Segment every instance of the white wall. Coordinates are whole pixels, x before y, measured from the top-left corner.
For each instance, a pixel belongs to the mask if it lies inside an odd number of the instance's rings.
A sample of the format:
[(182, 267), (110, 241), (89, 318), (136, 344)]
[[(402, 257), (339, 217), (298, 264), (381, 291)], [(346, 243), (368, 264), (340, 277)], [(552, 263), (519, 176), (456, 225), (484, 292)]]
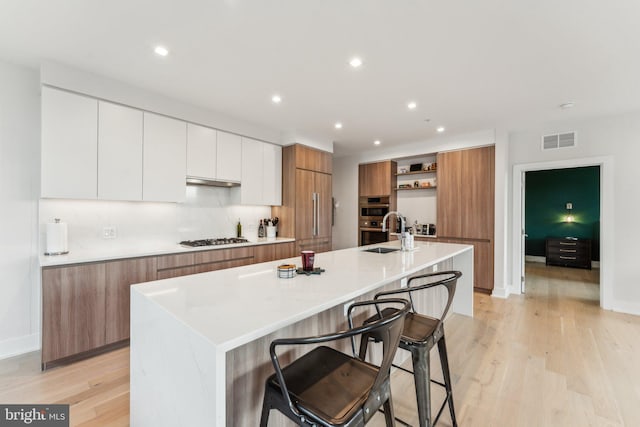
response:
[[(637, 267), (636, 244), (639, 226), (640, 202), (637, 185), (640, 180), (640, 169), (637, 164), (640, 157), (640, 111), (619, 116), (542, 125), (525, 131), (513, 132), (509, 135), (509, 168), (512, 169), (514, 165), (582, 158), (613, 156), (613, 169), (614, 191), (613, 198), (613, 224), (609, 224), (612, 231), (611, 235), (602, 235), (601, 240), (613, 239), (614, 256), (612, 269), (613, 275), (612, 308), (615, 310), (640, 314), (640, 271)], [(566, 131), (577, 131), (577, 146), (572, 148), (544, 151), (540, 148), (540, 135)], [(512, 265), (518, 249), (510, 242), (507, 260), (508, 265)], [(513, 233), (510, 229), (508, 242), (514, 241)]]
[(40, 135), (40, 89), (38, 72), (0, 61), (0, 252), (0, 358), (36, 349), (40, 346), (39, 333), (40, 306), (39, 279), (37, 264), (37, 201), (39, 193), (40, 171), (39, 155)]
[(336, 209), (336, 216), (333, 231), (333, 249), (341, 249), (358, 245), (358, 164), (400, 158), (486, 145), (495, 144), (495, 130), (485, 130), (467, 134), (452, 136), (442, 136), (426, 141), (410, 143), (389, 148), (380, 147), (374, 148), (358, 155), (334, 158), (333, 177), (333, 194), (336, 201), (339, 205)]

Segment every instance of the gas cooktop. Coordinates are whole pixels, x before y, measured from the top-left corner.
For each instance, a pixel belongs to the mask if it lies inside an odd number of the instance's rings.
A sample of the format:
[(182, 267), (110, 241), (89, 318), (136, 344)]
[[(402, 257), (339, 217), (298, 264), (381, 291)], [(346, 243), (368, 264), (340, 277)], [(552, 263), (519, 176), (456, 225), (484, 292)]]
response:
[(244, 238), (210, 238), (212, 239), (189, 240), (180, 242), (180, 245), (186, 247), (194, 247), (213, 246), (231, 244), (243, 243), (247, 243), (249, 241)]

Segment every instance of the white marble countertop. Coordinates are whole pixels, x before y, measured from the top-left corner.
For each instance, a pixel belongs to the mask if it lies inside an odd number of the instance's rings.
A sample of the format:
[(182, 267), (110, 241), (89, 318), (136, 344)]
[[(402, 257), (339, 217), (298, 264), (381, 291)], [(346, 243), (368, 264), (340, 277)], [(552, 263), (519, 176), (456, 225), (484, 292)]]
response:
[(71, 250), (69, 254), (52, 256), (40, 255), (39, 259), (40, 267), (59, 266), (73, 264), (104, 261), (149, 256), (153, 256), (209, 250), (213, 250), (252, 246), (279, 243), (294, 242), (294, 238), (277, 237), (279, 238), (259, 238), (254, 242), (190, 248), (182, 246), (178, 244), (156, 243), (123, 243), (119, 244), (115, 243), (105, 247), (94, 249)]
[[(327, 270), (320, 275), (299, 275), (290, 279), (277, 278), (277, 266), (283, 262), (301, 265), (300, 257), (150, 282), (132, 286), (132, 293), (138, 293), (160, 306), (178, 320), (213, 343), (219, 351), (227, 351), (342, 303), (346, 303), (361, 295), (394, 281), (415, 273), (427, 267), (471, 250), (473, 246), (467, 245), (420, 241), (415, 243), (416, 249), (409, 252), (398, 251), (385, 254), (364, 252), (361, 247), (316, 254), (315, 266)], [(373, 246), (399, 247), (398, 241)]]

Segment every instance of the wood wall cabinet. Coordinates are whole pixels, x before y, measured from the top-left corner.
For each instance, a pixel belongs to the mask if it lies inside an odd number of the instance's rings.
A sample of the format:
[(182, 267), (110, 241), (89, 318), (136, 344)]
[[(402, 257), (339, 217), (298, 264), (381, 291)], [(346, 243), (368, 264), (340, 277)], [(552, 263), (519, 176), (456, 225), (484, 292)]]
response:
[(105, 276), (105, 264), (89, 264), (74, 266), (42, 269), (42, 304), (43, 308), (42, 327), (42, 362), (43, 366), (52, 361), (94, 349), (106, 345), (105, 332), (106, 285)]
[(494, 226), (495, 150), (494, 146), (440, 153), (437, 157), (438, 166), (437, 173), (438, 192), (437, 205), (437, 230), (438, 240), (456, 242), (474, 245), (474, 287), (479, 290), (490, 292), (493, 288)]
[(48, 87), (42, 87), (41, 148), (41, 197), (48, 198), (97, 199), (97, 171), (98, 100)]
[(317, 247), (319, 252), (331, 250), (332, 222), (332, 154), (298, 144), (284, 147), (282, 158), (282, 180), (283, 184), (282, 197), (282, 205), (272, 207), (272, 216), (280, 217), (279, 228), (280, 236), (295, 237), (297, 241), (296, 252), (301, 251), (301, 242), (308, 247)]
[(106, 309), (105, 318), (106, 318), (105, 345), (128, 339), (130, 332), (130, 285), (156, 280), (157, 276), (157, 257), (147, 257), (108, 262), (105, 265), (106, 297), (105, 305)]
[(393, 161), (384, 161), (380, 162), (359, 165), (359, 196), (390, 196), (396, 187), (397, 177), (396, 179), (397, 163)]

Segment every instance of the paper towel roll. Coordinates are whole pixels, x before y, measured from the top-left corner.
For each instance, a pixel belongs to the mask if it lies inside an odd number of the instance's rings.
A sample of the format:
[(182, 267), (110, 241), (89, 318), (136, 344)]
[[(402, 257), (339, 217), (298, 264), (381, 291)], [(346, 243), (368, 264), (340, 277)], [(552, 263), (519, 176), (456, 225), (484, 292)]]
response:
[(46, 250), (45, 255), (59, 255), (68, 253), (67, 228), (67, 223), (61, 223), (59, 219), (55, 219), (56, 223), (47, 223), (46, 228)]

